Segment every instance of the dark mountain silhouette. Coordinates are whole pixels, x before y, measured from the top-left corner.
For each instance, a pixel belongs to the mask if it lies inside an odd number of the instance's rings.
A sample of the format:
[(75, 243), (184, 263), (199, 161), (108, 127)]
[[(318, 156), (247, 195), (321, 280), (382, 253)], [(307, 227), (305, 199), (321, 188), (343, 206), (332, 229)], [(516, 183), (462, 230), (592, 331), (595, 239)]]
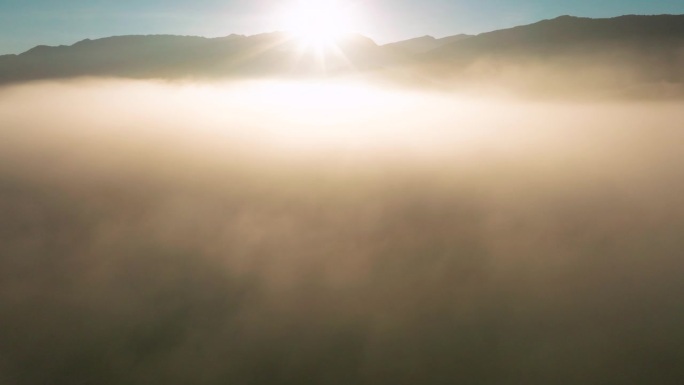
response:
[(513, 82), (531, 84), (529, 77), (535, 77), (539, 87), (550, 89), (554, 84), (562, 83), (566, 86), (605, 88), (626, 88), (648, 84), (680, 84), (684, 82), (684, 15), (634, 16), (630, 15), (607, 19), (595, 19), (566, 16), (529, 25), (486, 33), (439, 47), (422, 55), (414, 63), (414, 68), (434, 77), (466, 78), (479, 80), (506, 77)]
[(316, 76), (355, 72), (368, 72), (386, 79), (431, 85), (448, 86), (467, 83), (496, 82), (508, 86), (566, 90), (562, 87), (606, 89), (638, 88), (642, 93), (644, 84), (674, 84), (679, 91), (684, 80), (684, 15), (660, 15), (656, 16), (625, 16), (608, 19), (594, 19), (565, 16), (528, 25), (471, 36), (459, 35), (438, 39), (428, 36), (381, 46), (361, 35), (349, 35), (337, 42), (337, 48), (322, 52), (303, 48), (301, 42), (279, 32), (248, 36), (235, 35), (219, 38), (159, 35), (153, 36), (124, 36), (82, 41), (70, 46), (49, 47), (39, 46), (19, 55), (0, 56), (0, 84), (40, 79), (99, 76), (139, 78), (214, 78), (280, 76)]
[(461, 34), (438, 39), (431, 36), (426, 36), (388, 44), (384, 45), (386, 49), (405, 54), (410, 54), (410, 55), (426, 53), (435, 49), (448, 45), (452, 43), (470, 38), (472, 35)]
[(637, 16), (631, 15), (608, 19), (596, 19), (562, 16), (555, 19), (541, 21), (534, 24), (481, 34), (469, 39), (463, 39), (437, 48), (430, 53), (431, 57), (444, 59), (468, 55), (491, 55), (530, 54), (543, 55), (585, 52), (608, 46), (618, 49), (672, 48), (681, 45), (684, 40), (684, 15)]
[[(286, 75), (318, 75), (322, 68), (331, 73), (377, 66), (383, 60), (382, 53), (371, 39), (358, 35), (348, 35), (336, 42), (336, 50), (322, 53), (305, 49), (300, 42), (283, 33), (276, 32), (251, 36), (232, 35), (220, 38), (162, 35), (140, 36), (123, 36), (81, 41), (71, 46), (61, 46), (55, 47), (39, 46), (19, 55), (7, 55), (0, 57), (0, 82), (4, 83), (40, 79), (77, 77), (82, 76), (107, 76), (141, 78), (216, 77)], [(320, 66), (322, 60), (326, 66)]]

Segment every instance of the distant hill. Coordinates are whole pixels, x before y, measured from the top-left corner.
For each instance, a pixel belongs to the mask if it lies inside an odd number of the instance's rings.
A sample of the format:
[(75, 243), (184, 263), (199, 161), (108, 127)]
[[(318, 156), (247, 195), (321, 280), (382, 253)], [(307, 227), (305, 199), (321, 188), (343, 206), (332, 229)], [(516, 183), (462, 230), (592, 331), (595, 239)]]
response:
[(467, 55), (508, 55), (518, 53), (528, 55), (543, 55), (563, 53), (575, 53), (610, 47), (621, 49), (670, 48), (679, 46), (684, 39), (684, 15), (636, 16), (631, 15), (607, 19), (596, 19), (562, 16), (555, 19), (541, 21), (534, 24), (480, 34), (472, 38), (464, 39), (438, 47), (430, 53), (431, 57), (444, 59)]
[(326, 76), (353, 72), (416, 85), (445, 87), (497, 83), (505, 87), (532, 88), (536, 90), (599, 89), (637, 89), (636, 93), (643, 92), (644, 85), (667, 85), (676, 90), (684, 88), (684, 15), (631, 16), (606, 19), (594, 19), (565, 16), (528, 25), (485, 33), (475, 36), (457, 35), (439, 39), (427, 36), (380, 46), (368, 38), (360, 35), (350, 35), (339, 40), (336, 48), (323, 53), (302, 48), (302, 43), (283, 33), (270, 33), (251, 36), (234, 35), (218, 38), (161, 35), (147, 36), (123, 36), (81, 41), (71, 46), (39, 46), (19, 55), (0, 55), (0, 83), (20, 82), (29, 80), (91, 76), (138, 78), (230, 78)]
[(662, 85), (675, 86), (677, 93), (684, 90), (684, 15), (634, 16), (630, 15), (607, 19), (594, 19), (565, 16), (528, 25), (485, 33), (438, 47), (422, 55), (411, 64), (423, 76), (429, 76), (435, 82), (468, 80), (478, 82), (503, 82), (507, 86), (511, 85), (551, 90), (555, 87), (583, 89), (621, 89), (634, 88), (643, 93), (645, 85)]
[[(360, 70), (379, 65), (384, 58), (380, 49), (371, 39), (358, 35), (350, 35), (338, 40), (336, 51), (326, 52), (321, 59), (319, 53), (304, 49), (301, 44), (284, 33), (269, 33), (251, 36), (233, 35), (220, 38), (162, 35), (136, 36), (122, 36), (82, 41), (70, 46), (39, 46), (19, 55), (5, 55), (0, 58), (0, 83), (5, 83), (41, 79), (99, 76), (139, 78), (174, 78), (255, 77), (275, 75), (288, 76), (320, 76), (320, 72), (333, 73), (355, 69)], [(320, 64), (320, 59), (326, 61), (323, 69)]]
[(472, 37), (472, 35), (458, 34), (460, 35), (451, 36), (439, 39), (430, 36), (426, 36), (388, 44), (382, 46), (386, 49), (401, 53), (413, 55), (426, 53), (435, 49)]

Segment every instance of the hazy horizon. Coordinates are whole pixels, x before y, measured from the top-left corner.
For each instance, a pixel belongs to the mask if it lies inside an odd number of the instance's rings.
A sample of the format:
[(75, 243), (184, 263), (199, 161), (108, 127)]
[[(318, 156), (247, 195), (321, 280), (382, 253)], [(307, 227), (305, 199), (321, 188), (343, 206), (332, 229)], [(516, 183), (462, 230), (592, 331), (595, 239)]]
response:
[[(70, 0), (54, 3), (43, 0), (32, 2), (5, 0), (0, 2), (0, 54), (17, 54), (38, 45), (65, 45), (82, 40), (124, 35), (170, 34), (215, 37), (237, 34), (252, 35), (280, 29), (278, 15), (302, 0), (262, 0), (245, 3), (217, 0), (160, 2), (153, 0), (131, 3), (94, 3), (81, 0)], [(645, 2), (633, 0), (618, 3), (606, 2), (599, 4), (588, 0), (560, 3), (550, 0), (518, 0), (502, 3), (491, 0), (472, 3), (437, 0), (428, 0), (418, 4), (411, 0), (344, 1), (357, 8), (360, 21), (353, 30), (384, 44), (426, 35), (444, 37), (459, 34), (477, 34), (531, 23), (564, 15), (581, 17), (604, 18), (631, 14), (638, 15), (684, 14), (684, 3), (662, 0)], [(308, 0), (315, 3), (328, 0)]]
[[(501, 25), (491, 29), (474, 30), (466, 31), (456, 30), (452, 32), (437, 34), (432, 34), (425, 32), (418, 32), (412, 35), (405, 35), (387, 39), (378, 38), (359, 31), (350, 32), (350, 34), (359, 34), (371, 39), (377, 44), (381, 46), (424, 37), (431, 37), (439, 39), (460, 35), (471, 35), (476, 36), (485, 33), (513, 28), (536, 23), (540, 21), (551, 20), (565, 16), (581, 18), (600, 19), (605, 19), (616, 18), (626, 16), (649, 16), (672, 15), (684, 15), (684, 7), (682, 7), (682, 13), (632, 13), (630, 14), (618, 13), (611, 15), (594, 16), (575, 14), (559, 14), (541, 19), (527, 20), (521, 23)], [(97, 40), (113, 37), (136, 36), (156, 36), (160, 35), (171, 36), (185, 36), (200, 37), (210, 39), (229, 37), (234, 35), (245, 36), (253, 36), (276, 33), (290, 33), (286, 28), (257, 31), (245, 33), (229, 31), (223, 34), (187, 34), (175, 33), (171, 31), (157, 33), (149, 32), (131, 33), (121, 32), (120, 34), (106, 35), (105, 34), (81, 36), (75, 40), (64, 40), (59, 43), (42, 42), (37, 40), (31, 45), (23, 46), (24, 48), (14, 50), (10, 52), (0, 52), (0, 55), (18, 55), (38, 46), (59, 46), (64, 45), (69, 46), (85, 40)]]

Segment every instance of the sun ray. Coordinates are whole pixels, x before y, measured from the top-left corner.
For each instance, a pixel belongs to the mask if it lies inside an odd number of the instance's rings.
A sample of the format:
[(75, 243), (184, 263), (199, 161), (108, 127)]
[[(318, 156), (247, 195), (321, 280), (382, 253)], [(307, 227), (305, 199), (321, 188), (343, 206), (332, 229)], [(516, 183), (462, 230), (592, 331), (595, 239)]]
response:
[(295, 6), (283, 14), (281, 24), (286, 31), (299, 40), (302, 45), (317, 50), (322, 50), (335, 44), (335, 42), (346, 34), (353, 32), (355, 22), (351, 6), (343, 4), (335, 0), (299, 0)]
[(296, 44), (296, 62), (306, 66), (306, 57), (310, 58), (309, 64), (316, 68), (307, 67), (323, 74), (342, 68), (353, 69), (354, 65), (341, 47), (343, 40), (356, 31), (359, 21), (354, 2), (350, 1), (342, 2), (338, 0), (298, 0), (287, 9), (280, 13), (277, 22), (280, 29), (285, 31)]

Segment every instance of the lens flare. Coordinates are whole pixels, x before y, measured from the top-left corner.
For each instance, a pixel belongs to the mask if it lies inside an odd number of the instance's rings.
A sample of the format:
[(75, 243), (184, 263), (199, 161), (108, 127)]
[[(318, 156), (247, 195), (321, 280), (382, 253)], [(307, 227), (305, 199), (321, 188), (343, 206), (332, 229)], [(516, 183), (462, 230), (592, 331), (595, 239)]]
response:
[(322, 0), (318, 1), (310, 0), (304, 0), (298, 2), (294, 7), (283, 14), (281, 24), (283, 28), (307, 46), (320, 49), (334, 45), (336, 40), (340, 39), (342, 36), (351, 32), (355, 29), (355, 18), (351, 7), (342, 4), (333, 0)]

